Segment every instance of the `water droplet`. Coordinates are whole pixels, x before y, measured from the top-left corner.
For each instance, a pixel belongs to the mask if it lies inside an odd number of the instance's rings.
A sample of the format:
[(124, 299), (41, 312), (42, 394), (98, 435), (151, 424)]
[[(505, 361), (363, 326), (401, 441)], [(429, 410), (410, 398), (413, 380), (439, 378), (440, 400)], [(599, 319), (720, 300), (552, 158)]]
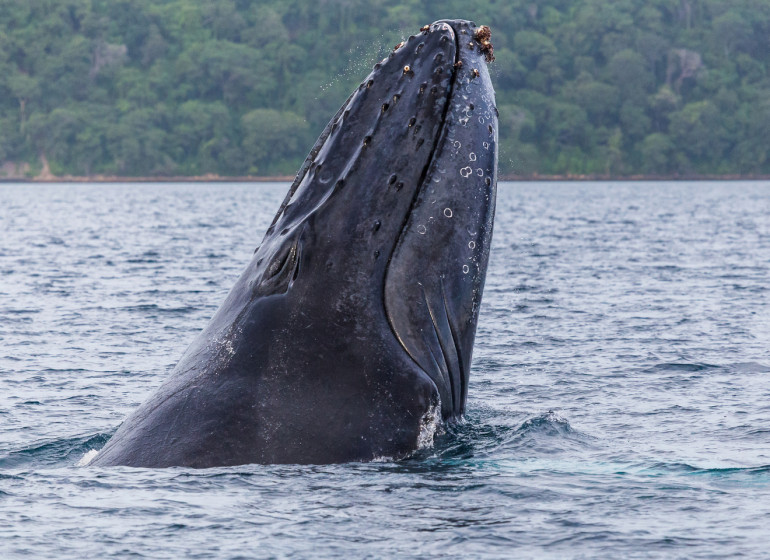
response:
[(461, 176), (465, 178), (469, 177), (471, 175), (472, 171), (473, 170), (469, 167), (465, 167), (460, 170), (460, 172)]
[(477, 168), (476, 173), (479, 177), (483, 176), (483, 170), (481, 168)]
[(445, 208), (444, 210), (444, 214), (447, 218), (451, 218), (453, 215), (453, 213), (451, 209), (449, 208)]
[(423, 235), (425, 234), (427, 230), (425, 226), (423, 225), (418, 225), (417, 230), (419, 234)]
[(473, 152), (472, 151), (469, 155), (470, 162), (471, 161), (476, 161), (477, 158), (475, 153)]
[(464, 274), (468, 274), (470, 270), (468, 265), (463, 265), (463, 272)]
[(470, 241), (468, 245), (470, 249), (474, 249), (476, 245), (474, 241)]
[(490, 146), (488, 142), (483, 142), (483, 147), (488, 150)]
[(458, 149), (461, 147), (461, 143), (458, 141), (454, 141), (453, 146)]

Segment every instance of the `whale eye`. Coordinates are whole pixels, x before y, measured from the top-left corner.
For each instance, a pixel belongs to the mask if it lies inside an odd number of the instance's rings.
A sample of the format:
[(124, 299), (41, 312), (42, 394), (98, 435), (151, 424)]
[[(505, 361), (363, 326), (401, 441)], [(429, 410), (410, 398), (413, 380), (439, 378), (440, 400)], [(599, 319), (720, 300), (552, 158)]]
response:
[(300, 240), (301, 232), (293, 239), (286, 239), (282, 246), (275, 252), (254, 289), (255, 294), (260, 296), (280, 294), (286, 293), (297, 278), (299, 273), (302, 245)]

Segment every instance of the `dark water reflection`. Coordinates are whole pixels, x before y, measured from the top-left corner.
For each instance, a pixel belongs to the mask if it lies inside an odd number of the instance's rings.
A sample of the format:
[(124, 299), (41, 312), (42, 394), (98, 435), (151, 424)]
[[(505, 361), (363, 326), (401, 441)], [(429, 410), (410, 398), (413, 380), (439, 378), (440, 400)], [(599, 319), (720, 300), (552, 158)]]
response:
[(0, 552), (5, 556), (290, 557), (373, 557), (445, 555), (452, 557), (759, 557), (766, 555), (770, 509), (770, 187), (768, 183), (501, 184), (493, 250), (475, 352), (467, 418), (437, 438), (435, 447), (402, 462), (322, 466), (249, 466), (201, 471), (76, 468), (86, 451), (100, 448), (124, 416), (153, 391), (216, 308), (249, 258), (282, 198), (287, 185), (0, 185)]

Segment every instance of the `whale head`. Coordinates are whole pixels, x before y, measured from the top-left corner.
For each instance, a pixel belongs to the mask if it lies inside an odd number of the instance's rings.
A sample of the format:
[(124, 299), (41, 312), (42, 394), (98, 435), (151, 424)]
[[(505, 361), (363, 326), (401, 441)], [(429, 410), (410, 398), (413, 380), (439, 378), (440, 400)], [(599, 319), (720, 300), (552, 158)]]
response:
[(365, 78), (326, 127), (299, 172), (256, 254), (249, 278), (252, 293), (263, 297), (278, 296), (292, 300), (292, 306), (309, 314), (311, 309), (350, 327), (351, 344), (357, 344), (352, 334), (368, 330), (363, 323), (386, 325), (404, 353), (432, 380), (438, 391), (444, 420), (462, 415), (466, 401), (471, 356), (490, 247), (495, 202), (497, 159), (497, 110), (487, 66), (490, 57), (489, 28), (460, 20), (436, 21), (402, 43)]

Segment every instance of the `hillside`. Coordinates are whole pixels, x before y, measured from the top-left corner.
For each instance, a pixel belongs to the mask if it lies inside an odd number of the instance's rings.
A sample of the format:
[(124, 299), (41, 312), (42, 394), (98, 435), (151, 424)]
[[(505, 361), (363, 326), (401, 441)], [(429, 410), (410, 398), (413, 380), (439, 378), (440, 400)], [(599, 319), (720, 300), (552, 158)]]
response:
[(175, 176), (213, 174), (228, 176), (293, 174), (321, 130), (352, 89), (393, 46), (422, 25), (442, 17), (463, 17), (492, 26), (496, 60), (491, 67), (500, 113), (500, 172), (504, 174), (605, 174), (616, 176), (643, 174), (770, 174), (770, 0), (583, 0), (424, 2), (409, 0), (387, 6), (355, 0), (298, 1), (194, 0), (0, 0), (0, 175), (38, 174), (45, 160), (54, 175)]

